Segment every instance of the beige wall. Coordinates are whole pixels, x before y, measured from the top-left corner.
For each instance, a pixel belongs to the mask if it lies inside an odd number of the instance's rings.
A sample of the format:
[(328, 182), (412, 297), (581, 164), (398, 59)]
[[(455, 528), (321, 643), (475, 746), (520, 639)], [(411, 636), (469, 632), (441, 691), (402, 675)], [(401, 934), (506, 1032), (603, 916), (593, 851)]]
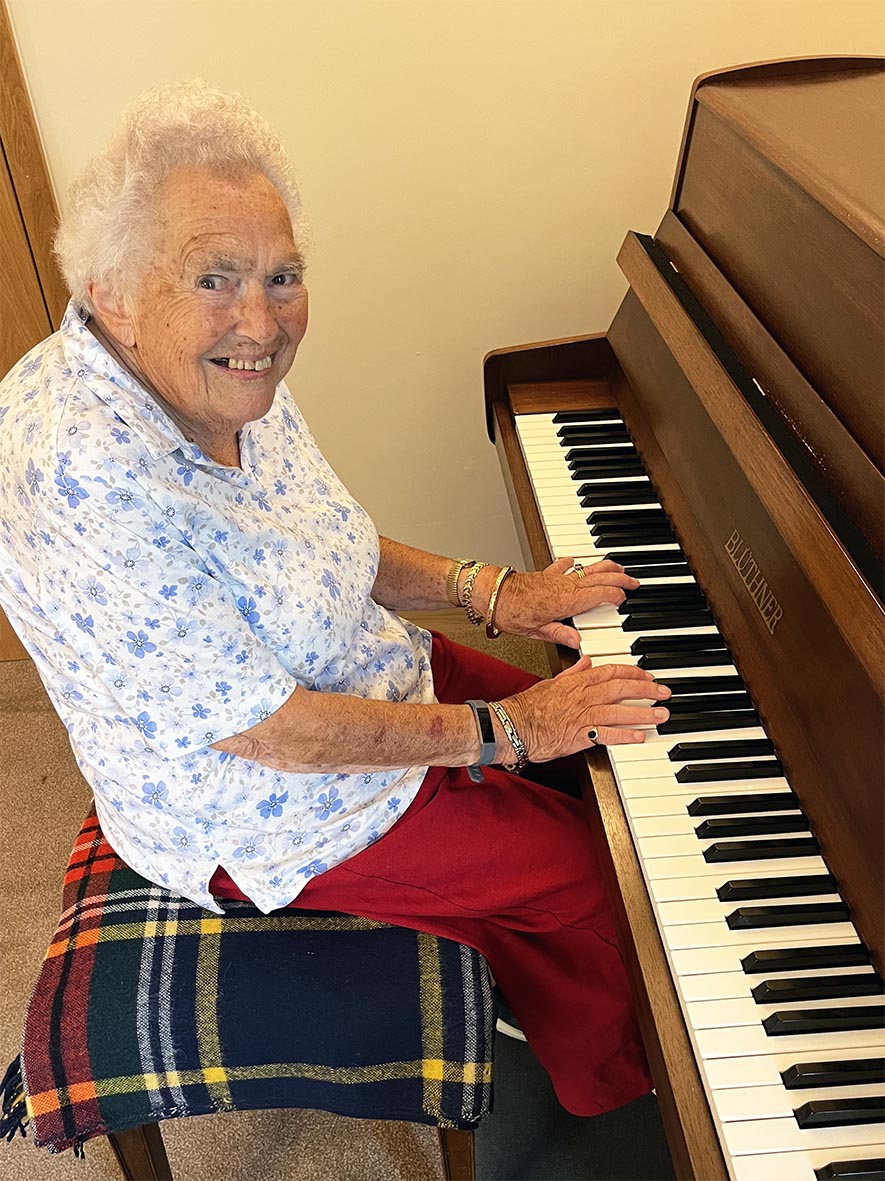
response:
[(242, 92), (281, 131), (299, 172), (314, 239), (309, 272), (313, 324), (289, 380), (329, 459), (386, 534), (444, 552), (515, 561), (517, 548), (494, 452), (484, 435), (480, 360), (494, 346), (606, 329), (625, 286), (613, 260), (626, 229), (653, 230), (667, 204), (690, 84), (700, 72), (747, 61), (799, 54), (884, 52), (881, 0), (252, 0), (7, 0), (55, 184), (60, 193), (105, 138), (121, 106), (147, 85), (196, 74)]

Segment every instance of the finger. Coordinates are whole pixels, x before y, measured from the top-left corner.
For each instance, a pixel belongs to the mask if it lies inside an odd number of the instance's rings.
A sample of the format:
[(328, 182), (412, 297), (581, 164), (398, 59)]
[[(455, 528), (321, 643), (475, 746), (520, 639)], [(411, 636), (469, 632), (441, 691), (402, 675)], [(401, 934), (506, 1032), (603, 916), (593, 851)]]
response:
[(577, 630), (560, 622), (553, 622), (543, 626), (537, 630), (536, 637), (544, 641), (576, 649), (580, 647), (580, 636)]
[(569, 668), (563, 669), (554, 680), (588, 671), (592, 665), (592, 659), (588, 656), (582, 655), (578, 661)]
[(636, 589), (640, 584), (639, 580), (620, 570), (615, 570), (587, 575), (586, 581), (593, 588), (609, 585), (623, 587), (627, 589)]
[(669, 716), (669, 710), (662, 707), (612, 705), (594, 708), (589, 715), (592, 719), (591, 724), (613, 727), (643, 726), (652, 727), (666, 721)]
[(641, 680), (656, 683), (654, 673), (631, 664), (611, 664), (595, 666), (593, 670), (593, 682), (599, 684), (609, 681), (620, 679), (626, 679)]
[(563, 574), (572, 569), (574, 565), (574, 559), (570, 557), (563, 557), (556, 560), (544, 569), (545, 574), (549, 572)]
[(612, 571), (623, 572), (625, 567), (608, 559), (602, 559), (586, 567), (588, 574), (594, 574)]
[[(670, 695), (664, 686), (659, 686), (656, 681), (648, 680), (642, 683), (642, 689), (637, 684), (637, 678), (624, 677), (596, 684), (596, 698), (604, 694), (603, 700), (599, 703), (600, 707), (617, 706), (626, 701), (642, 697), (656, 701), (663, 701)], [(636, 708), (649, 708), (644, 706)], [(622, 673), (627, 671), (622, 669)]]
[(576, 588), (580, 588), (579, 595), (575, 600), (578, 607), (577, 613), (590, 610), (594, 607), (607, 603), (619, 604), (624, 601), (626, 595), (625, 591), (632, 588), (608, 584), (591, 585), (585, 592), (580, 583), (576, 583)]
[(613, 745), (641, 743), (645, 741), (645, 731), (616, 727), (602, 727), (597, 729), (597, 740), (596, 745), (612, 746)]

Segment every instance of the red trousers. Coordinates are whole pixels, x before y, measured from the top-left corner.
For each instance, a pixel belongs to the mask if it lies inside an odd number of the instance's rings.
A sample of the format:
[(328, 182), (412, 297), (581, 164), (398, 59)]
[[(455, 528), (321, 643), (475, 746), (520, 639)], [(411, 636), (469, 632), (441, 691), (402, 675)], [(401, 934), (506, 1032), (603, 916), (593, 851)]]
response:
[[(465, 943), (481, 952), (534, 1051), (550, 1076), (562, 1106), (577, 1116), (593, 1116), (647, 1093), (651, 1083), (629, 996), (629, 989), (580, 801), (499, 768), (484, 768), (485, 782), (473, 785), (464, 769), (430, 768), (413, 803), (389, 831), (373, 845), (307, 883), (292, 907), (336, 911), (389, 922)], [(440, 702), (461, 703), (470, 698), (495, 700), (528, 687), (537, 678), (434, 633), (432, 659), (435, 691)], [(245, 899), (221, 867), (210, 881), (214, 896)]]

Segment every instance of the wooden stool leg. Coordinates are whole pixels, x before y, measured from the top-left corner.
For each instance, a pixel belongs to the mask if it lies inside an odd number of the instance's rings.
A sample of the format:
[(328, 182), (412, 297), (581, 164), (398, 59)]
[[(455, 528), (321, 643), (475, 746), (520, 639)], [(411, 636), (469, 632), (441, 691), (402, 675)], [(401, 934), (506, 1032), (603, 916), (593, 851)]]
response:
[(122, 1169), (126, 1181), (174, 1181), (160, 1131), (159, 1124), (151, 1123), (111, 1135), (107, 1137)]
[(448, 1129), (437, 1127), (446, 1181), (475, 1181), (475, 1168), (474, 1135), (472, 1130), (456, 1129)]

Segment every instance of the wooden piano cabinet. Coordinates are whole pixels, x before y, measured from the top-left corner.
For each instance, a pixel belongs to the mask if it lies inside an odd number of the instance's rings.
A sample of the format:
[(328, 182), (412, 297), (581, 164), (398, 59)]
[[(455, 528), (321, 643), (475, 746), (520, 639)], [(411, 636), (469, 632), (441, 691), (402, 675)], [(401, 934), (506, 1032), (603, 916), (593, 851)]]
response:
[[(653, 1075), (665, 1129), (677, 1176), (688, 1181), (718, 1181), (728, 1174), (674, 986), (624, 812), (605, 752), (596, 750), (586, 757), (586, 777), (582, 784), (591, 835), (612, 908), (645, 1047)], [(518, 380), (500, 389), (501, 399), (490, 403), (494, 439), (528, 567), (541, 568), (552, 560), (535, 503), (513, 422), (514, 405), (525, 413), (528, 382)], [(542, 406), (543, 391), (536, 387), (532, 394), (537, 410), (580, 408), (571, 389), (561, 382), (548, 387), (546, 401)], [(615, 405), (611, 380), (594, 387), (603, 405)], [(575, 656), (561, 649), (552, 650), (551, 668), (556, 672)], [(595, 358), (611, 361), (606, 341)]]

